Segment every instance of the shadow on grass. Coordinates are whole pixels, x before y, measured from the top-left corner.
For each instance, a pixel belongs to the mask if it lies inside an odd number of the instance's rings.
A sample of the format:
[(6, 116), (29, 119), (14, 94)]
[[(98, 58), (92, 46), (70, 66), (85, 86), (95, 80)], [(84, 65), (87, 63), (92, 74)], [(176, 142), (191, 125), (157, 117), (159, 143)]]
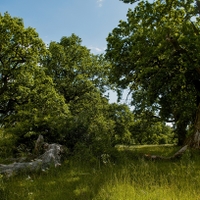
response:
[(5, 180), (4, 181), (4, 187), (0, 191), (0, 200), (11, 200), (15, 199), (26, 200), (32, 199), (37, 200), (61, 200), (65, 199), (72, 200), (78, 200), (93, 199), (96, 195), (101, 187), (109, 178), (105, 176), (105, 169), (100, 169), (98, 170), (90, 166), (77, 165), (77, 163), (68, 162), (63, 164), (60, 168), (53, 168), (46, 172), (42, 172), (34, 174), (25, 174)]

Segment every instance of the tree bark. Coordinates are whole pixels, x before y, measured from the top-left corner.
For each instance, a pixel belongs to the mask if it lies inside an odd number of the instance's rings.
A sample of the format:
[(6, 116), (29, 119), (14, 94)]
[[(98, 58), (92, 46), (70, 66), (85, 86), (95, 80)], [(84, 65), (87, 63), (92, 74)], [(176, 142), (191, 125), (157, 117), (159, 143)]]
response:
[[(26, 171), (32, 171), (45, 170), (51, 166), (53, 166), (52, 165), (56, 167), (61, 165), (61, 155), (63, 152), (63, 146), (58, 144), (47, 144), (46, 142), (45, 147), (45, 153), (40, 156), (37, 158), (29, 162), (19, 162), (17, 163), (15, 162), (11, 164), (6, 165), (2, 164), (0, 164), (0, 174), (5, 174), (9, 177), (13, 175), (18, 174), (21, 172)], [(38, 141), (41, 142), (41, 138), (43, 139), (42, 135), (41, 137), (40, 135), (39, 138), (36, 143), (37, 148), (38, 146)]]
[(196, 117), (194, 127), (194, 133), (189, 139), (187, 143), (188, 143), (189, 147), (197, 149), (200, 149), (200, 105), (199, 103), (196, 113)]
[(183, 146), (185, 142), (187, 133), (186, 127), (187, 129), (187, 123), (188, 125), (187, 121), (179, 120), (177, 120), (177, 127), (175, 131), (177, 133), (178, 139), (178, 144), (176, 145), (181, 146)]

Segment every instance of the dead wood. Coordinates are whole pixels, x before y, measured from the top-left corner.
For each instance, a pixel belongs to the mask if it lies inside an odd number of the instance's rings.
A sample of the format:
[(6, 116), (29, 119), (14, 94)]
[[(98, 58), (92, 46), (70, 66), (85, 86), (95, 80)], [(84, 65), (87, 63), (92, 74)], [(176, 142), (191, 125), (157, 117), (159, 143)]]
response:
[[(61, 165), (61, 155), (63, 152), (63, 146), (58, 144), (49, 144), (45, 143), (45, 152), (41, 155), (37, 157), (37, 158), (29, 162), (15, 162), (11, 164), (6, 165), (2, 164), (0, 164), (0, 174), (6, 174), (7, 176), (11, 176), (15, 174), (19, 174), (20, 172), (27, 171), (33, 171), (44, 170), (50, 167), (50, 166), (54, 166), (56, 167)], [(39, 136), (40, 138), (40, 139), (44, 137)], [(43, 140), (39, 140), (41, 145), (41, 141)], [(41, 146), (39, 146), (39, 149), (41, 149)], [(36, 144), (37, 146), (37, 141)]]
[(36, 141), (34, 150), (34, 154), (38, 156), (41, 152), (42, 151), (42, 147), (44, 143), (44, 137), (41, 135), (39, 135), (38, 139)]
[(188, 146), (189, 145), (186, 145), (184, 146), (172, 156), (171, 157), (167, 157), (155, 155), (144, 154), (146, 155), (144, 157), (150, 160), (171, 160), (181, 158), (185, 151), (187, 150)]

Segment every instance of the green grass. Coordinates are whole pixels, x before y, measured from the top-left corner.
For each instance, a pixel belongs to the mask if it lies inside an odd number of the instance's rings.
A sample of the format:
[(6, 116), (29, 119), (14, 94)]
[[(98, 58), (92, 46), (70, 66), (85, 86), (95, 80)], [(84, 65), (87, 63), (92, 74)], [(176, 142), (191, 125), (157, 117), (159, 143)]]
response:
[(0, 199), (3, 200), (58, 200), (113, 200), (157, 200), (196, 200), (200, 199), (200, 195), (199, 191), (200, 185), (200, 157), (199, 152), (193, 152), (187, 151), (181, 160), (173, 161), (166, 160), (154, 161), (145, 160), (143, 156), (144, 153), (149, 153), (159, 155), (172, 155), (178, 148), (174, 146), (139, 146), (126, 149), (119, 148), (118, 152), (115, 152), (114, 156), (110, 158), (110, 162), (105, 165), (98, 160), (94, 163), (79, 161), (73, 158), (65, 161), (62, 166), (56, 169), (52, 168), (46, 172), (42, 172), (33, 174), (25, 174), (7, 179), (6, 177), (0, 178)]

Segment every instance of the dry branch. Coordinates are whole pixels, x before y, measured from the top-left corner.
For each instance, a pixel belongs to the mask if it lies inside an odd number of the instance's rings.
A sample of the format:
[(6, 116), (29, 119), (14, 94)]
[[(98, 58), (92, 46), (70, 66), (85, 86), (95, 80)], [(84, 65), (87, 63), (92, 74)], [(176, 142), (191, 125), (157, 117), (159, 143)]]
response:
[(183, 153), (187, 150), (188, 146), (189, 145), (186, 145), (184, 146), (172, 156), (170, 157), (166, 157), (162, 156), (154, 155), (145, 154), (145, 158), (152, 160), (157, 160), (161, 159), (168, 160), (174, 159), (182, 157)]

